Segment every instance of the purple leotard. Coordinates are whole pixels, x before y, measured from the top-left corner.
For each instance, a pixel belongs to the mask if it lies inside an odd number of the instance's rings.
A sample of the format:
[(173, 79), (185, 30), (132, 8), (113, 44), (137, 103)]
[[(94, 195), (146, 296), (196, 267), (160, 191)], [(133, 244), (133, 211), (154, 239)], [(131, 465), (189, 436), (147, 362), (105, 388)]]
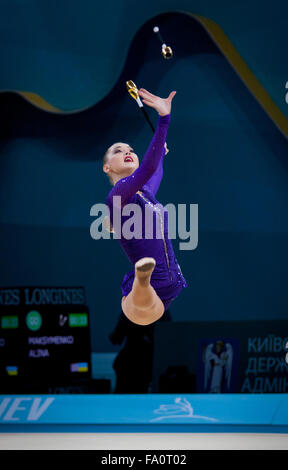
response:
[[(158, 189), (163, 175), (163, 158), (165, 154), (165, 142), (170, 120), (170, 114), (163, 116), (159, 116), (156, 130), (140, 166), (130, 176), (119, 179), (107, 196), (106, 203), (110, 211), (110, 221), (113, 222), (113, 210), (120, 214), (123, 206), (129, 203), (136, 204), (141, 207), (143, 238), (125, 239), (119, 231), (115, 230), (121, 246), (133, 265), (140, 259), (144, 257), (153, 257), (156, 261), (156, 265), (151, 277), (151, 284), (164, 304), (166, 311), (170, 304), (178, 295), (183, 287), (188, 287), (174, 253), (172, 243), (168, 236), (168, 212), (155, 198)], [(135, 268), (124, 275), (121, 287), (123, 296), (127, 296), (131, 290), (135, 275)], [(153, 212), (153, 239), (145, 238), (145, 208), (146, 204), (150, 206), (146, 210)], [(156, 238), (156, 217), (161, 227), (161, 238)], [(113, 203), (113, 196), (121, 196), (121, 208)], [(131, 214), (121, 216), (121, 230), (126, 220), (130, 218)], [(136, 192), (141, 191), (142, 195)]]

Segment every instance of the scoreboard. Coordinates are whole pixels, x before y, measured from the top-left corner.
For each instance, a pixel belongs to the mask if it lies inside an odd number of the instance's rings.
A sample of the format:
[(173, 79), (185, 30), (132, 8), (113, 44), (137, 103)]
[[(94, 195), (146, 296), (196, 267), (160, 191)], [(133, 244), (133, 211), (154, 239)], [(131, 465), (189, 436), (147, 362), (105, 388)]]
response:
[(86, 304), (85, 291), (83, 287), (13, 287), (11, 288), (0, 288), (0, 393), (22, 393), (34, 386), (36, 390), (44, 386), (67, 385), (72, 385), (82, 379), (91, 379), (91, 358), (89, 319), (89, 311)]

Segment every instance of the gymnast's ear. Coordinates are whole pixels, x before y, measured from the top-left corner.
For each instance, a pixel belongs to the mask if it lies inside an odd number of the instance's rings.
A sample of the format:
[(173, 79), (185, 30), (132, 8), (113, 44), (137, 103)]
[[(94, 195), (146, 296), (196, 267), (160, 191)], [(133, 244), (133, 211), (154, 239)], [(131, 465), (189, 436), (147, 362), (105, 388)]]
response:
[(110, 175), (110, 167), (107, 163), (103, 163), (103, 165), (102, 169), (104, 173), (108, 176), (109, 181), (112, 186), (114, 185), (113, 182), (113, 181)]
[(103, 172), (105, 172), (107, 174), (109, 173), (110, 167), (107, 163), (103, 163), (103, 168), (102, 166)]
[(105, 153), (105, 154), (102, 161), (103, 162), (102, 169), (104, 173), (108, 176), (110, 184), (113, 186), (113, 181), (110, 176), (110, 165), (108, 164), (109, 148)]
[(104, 172), (107, 173), (109, 172), (108, 158), (109, 154), (109, 148), (105, 153), (102, 160), (103, 165), (102, 167)]

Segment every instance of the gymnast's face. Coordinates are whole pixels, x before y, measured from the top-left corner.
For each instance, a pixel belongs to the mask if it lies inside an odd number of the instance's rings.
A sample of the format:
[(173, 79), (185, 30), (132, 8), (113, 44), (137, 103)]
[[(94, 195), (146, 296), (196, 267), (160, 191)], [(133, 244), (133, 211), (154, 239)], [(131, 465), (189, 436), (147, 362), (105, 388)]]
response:
[(109, 174), (110, 178), (113, 178), (114, 184), (120, 179), (130, 175), (139, 167), (139, 163), (138, 156), (134, 153), (134, 149), (128, 144), (119, 142), (112, 145), (108, 150), (103, 167), (103, 171)]

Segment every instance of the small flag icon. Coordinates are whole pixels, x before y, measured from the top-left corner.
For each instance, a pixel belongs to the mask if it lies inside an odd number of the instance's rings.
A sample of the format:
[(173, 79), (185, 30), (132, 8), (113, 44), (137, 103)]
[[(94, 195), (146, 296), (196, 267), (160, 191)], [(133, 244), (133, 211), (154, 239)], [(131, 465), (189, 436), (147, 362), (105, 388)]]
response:
[(6, 366), (6, 371), (9, 376), (14, 376), (18, 375), (18, 367), (16, 366)]
[(88, 363), (71, 363), (70, 366), (70, 371), (73, 372), (88, 372)]

